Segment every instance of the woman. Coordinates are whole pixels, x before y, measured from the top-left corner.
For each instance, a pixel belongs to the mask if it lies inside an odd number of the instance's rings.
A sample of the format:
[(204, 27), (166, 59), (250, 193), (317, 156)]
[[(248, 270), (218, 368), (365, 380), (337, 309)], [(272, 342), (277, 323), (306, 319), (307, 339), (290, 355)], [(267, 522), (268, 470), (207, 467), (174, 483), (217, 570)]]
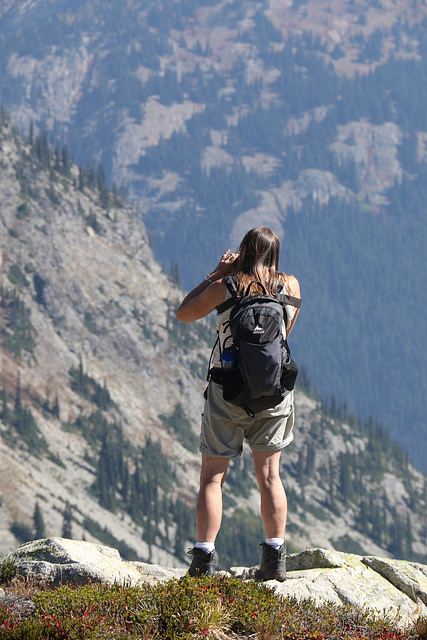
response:
[[(190, 576), (214, 575), (215, 541), (222, 520), (222, 487), (225, 480), (230, 458), (241, 455), (244, 437), (248, 441), (252, 451), (256, 477), (261, 496), (261, 514), (266, 535), (263, 545), (262, 561), (256, 577), (262, 580), (274, 579), (282, 581), (286, 578), (284, 540), (287, 512), (287, 503), (285, 491), (279, 473), (280, 451), (292, 441), (294, 416), (293, 390), (276, 406), (251, 416), (242, 408), (224, 400), (222, 396), (222, 387), (211, 380), (208, 389), (202, 421), (200, 450), (202, 454), (200, 485), (196, 510), (197, 540), (194, 548), (189, 551), (193, 558), (189, 571)], [(177, 311), (176, 316), (179, 321), (189, 323), (206, 316), (232, 295), (224, 279), (233, 273), (240, 288), (245, 288), (254, 280), (261, 282), (269, 293), (275, 294), (278, 285), (282, 284), (289, 295), (300, 299), (300, 288), (296, 277), (286, 275), (278, 271), (280, 243), (276, 234), (269, 228), (259, 227), (249, 231), (242, 240), (238, 253), (225, 252), (215, 269), (194, 289), (186, 296)], [(228, 317), (230, 313), (230, 309), (217, 316), (220, 345), (216, 347), (212, 362), (213, 366), (220, 366), (220, 349), (229, 334)], [(287, 324), (282, 328), (286, 338), (291, 332), (299, 310), (287, 305)], [(257, 288), (251, 288), (251, 293), (255, 293)]]

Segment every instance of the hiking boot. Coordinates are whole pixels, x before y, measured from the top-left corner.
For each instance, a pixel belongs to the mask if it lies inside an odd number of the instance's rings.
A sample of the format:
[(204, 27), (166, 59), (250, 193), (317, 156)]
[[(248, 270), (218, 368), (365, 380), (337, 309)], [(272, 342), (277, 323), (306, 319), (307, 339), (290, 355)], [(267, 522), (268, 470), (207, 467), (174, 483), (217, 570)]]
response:
[(215, 566), (214, 562), (215, 558), (215, 550), (209, 553), (202, 549), (201, 549), (195, 547), (188, 550), (188, 554), (193, 556), (193, 559), (189, 568), (188, 573), (190, 577), (199, 577), (203, 575), (208, 575), (210, 576), (215, 574)]
[(286, 579), (286, 560), (284, 544), (281, 545), (277, 550), (264, 542), (262, 545), (262, 560), (259, 568), (255, 573), (255, 579), (260, 581), (275, 580), (282, 582)]

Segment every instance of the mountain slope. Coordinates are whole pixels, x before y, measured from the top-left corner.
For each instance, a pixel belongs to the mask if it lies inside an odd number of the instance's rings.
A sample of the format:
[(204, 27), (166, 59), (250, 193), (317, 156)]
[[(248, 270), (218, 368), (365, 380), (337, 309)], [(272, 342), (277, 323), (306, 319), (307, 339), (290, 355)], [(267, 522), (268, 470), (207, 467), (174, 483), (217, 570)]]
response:
[(402, 0), (369, 3), (364, 0), (284, 2), (155, 0), (97, 4), (91, 0), (50, 2), (14, 0), (0, 7), (0, 96), (20, 130), (45, 131), (67, 145), (69, 154), (90, 170), (92, 159), (102, 163), (108, 183), (123, 184), (144, 218), (157, 260), (180, 277), (186, 289), (206, 273), (226, 247), (233, 248), (250, 225), (265, 224), (275, 227), (283, 242), (283, 269), (300, 277), (305, 309), (293, 338), (295, 357), (306, 366), (321, 393), (332, 392), (365, 419), (371, 414), (386, 422), (390, 431), (411, 453), (420, 469), (427, 458), (424, 398), (427, 369), (422, 347), (426, 339), (425, 310), (426, 228), (423, 214), (427, 188), (425, 179), (427, 34), (426, 5)]
[[(28, 517), (36, 494), (52, 526), (57, 526), (67, 500), (86, 516), (97, 517), (104, 527), (110, 513), (100, 518), (95, 502), (87, 492), (95, 477), (97, 447), (108, 434), (120, 432), (138, 453), (148, 438), (176, 451), (173, 480), (186, 488), (181, 493), (194, 492), (196, 481), (195, 456), (184, 449), (161, 420), (158, 414), (170, 415), (178, 402), (185, 403), (187, 412), (194, 425), (199, 412), (201, 381), (195, 382), (189, 370), (198, 371), (204, 343), (183, 339), (193, 347), (184, 351), (173, 343), (168, 331), (180, 294), (154, 261), (140, 218), (132, 207), (113, 207), (107, 211), (99, 206), (92, 191), (80, 192), (75, 189), (76, 167), (71, 167), (69, 177), (44, 169), (28, 149), (10, 135), (11, 126), (4, 123), (1, 134), (2, 168), (1, 187), (2, 203), (1, 226), (2, 262), (2, 385), (9, 409), (14, 415), (4, 422), (2, 450), (3, 506), (17, 521)], [(48, 443), (48, 449), (42, 444), (34, 452), (36, 437), (32, 437), (23, 420), (18, 420), (18, 390), (19, 408), (29, 406), (42, 438)], [(132, 539), (141, 536), (125, 529), (117, 516), (115, 528)], [(47, 454), (48, 460), (39, 461), (33, 456)], [(16, 449), (18, 443), (25, 449), (21, 455)], [(22, 501), (28, 492), (33, 500)], [(174, 342), (181, 341), (178, 330)], [(95, 447), (91, 453), (90, 436)], [(171, 487), (170, 498), (177, 494)]]
[[(66, 153), (49, 149), (42, 135), (27, 143), (18, 137), (2, 113), (0, 135), (0, 198), (1, 283), (0, 474), (0, 550), (4, 553), (26, 538), (62, 534), (111, 544), (119, 548), (123, 556), (183, 567), (186, 561), (186, 548), (194, 539), (194, 510), (199, 471), (198, 434), (207, 361), (214, 332), (209, 319), (188, 327), (175, 323), (174, 311), (183, 293), (158, 266), (147, 243), (145, 226), (133, 208), (105, 189), (100, 174), (96, 180), (68, 161)], [(297, 398), (296, 440), (283, 454), (283, 476), (289, 496), (288, 546), (296, 549), (311, 545), (425, 560), (427, 483), (381, 424), (360, 422), (333, 400), (315, 400), (303, 371)], [(243, 458), (232, 463), (225, 491), (225, 515), (218, 543), (221, 564), (244, 564), (252, 559), (263, 535), (259, 513), (259, 501), (249, 451), (245, 450)], [(239, 549), (234, 544), (237, 532), (243, 539)]]

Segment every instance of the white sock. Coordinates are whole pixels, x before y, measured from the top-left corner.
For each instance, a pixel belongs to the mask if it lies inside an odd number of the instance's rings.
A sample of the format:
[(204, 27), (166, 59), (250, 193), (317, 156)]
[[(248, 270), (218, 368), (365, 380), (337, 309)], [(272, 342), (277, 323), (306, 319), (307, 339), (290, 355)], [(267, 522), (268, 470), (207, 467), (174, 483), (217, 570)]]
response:
[(202, 549), (208, 553), (209, 553), (213, 552), (215, 548), (215, 544), (212, 542), (196, 542), (195, 544), (195, 548)]
[(284, 538), (266, 538), (265, 540), (266, 544), (272, 547), (276, 550), (280, 548), (279, 547), (283, 545), (284, 541)]

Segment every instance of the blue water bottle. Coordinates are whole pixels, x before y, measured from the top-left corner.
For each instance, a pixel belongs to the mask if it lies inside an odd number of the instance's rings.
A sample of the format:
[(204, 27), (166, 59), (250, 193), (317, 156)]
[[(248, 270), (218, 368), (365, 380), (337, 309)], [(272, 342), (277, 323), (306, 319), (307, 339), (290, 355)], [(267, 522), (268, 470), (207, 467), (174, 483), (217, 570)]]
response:
[(221, 355), (222, 366), (224, 369), (228, 369), (233, 367), (234, 366), (236, 362), (236, 358), (235, 354), (233, 350), (226, 350), (228, 351), (223, 351)]

